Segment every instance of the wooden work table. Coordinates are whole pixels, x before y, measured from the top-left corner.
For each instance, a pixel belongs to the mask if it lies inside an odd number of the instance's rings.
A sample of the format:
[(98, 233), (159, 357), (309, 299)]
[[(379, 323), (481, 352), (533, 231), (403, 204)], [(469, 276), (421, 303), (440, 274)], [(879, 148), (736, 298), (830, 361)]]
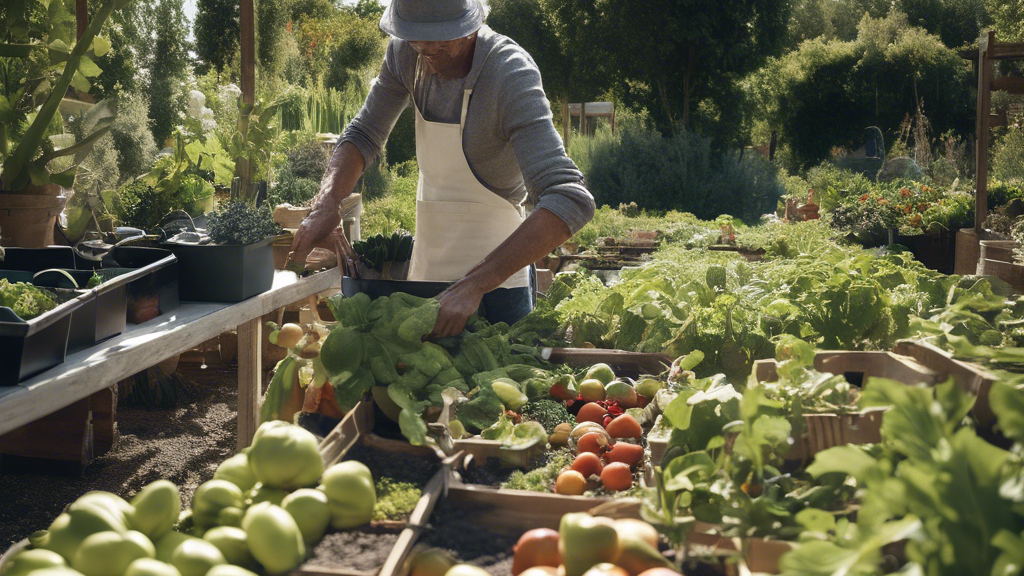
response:
[(340, 277), (336, 270), (329, 270), (300, 279), (292, 272), (277, 270), (272, 290), (235, 304), (183, 302), (178, 309), (139, 325), (129, 325), (124, 333), (84, 351), (68, 356), (64, 363), (12, 387), (0, 387), (0, 435), (50, 414), (111, 386), (121, 380), (190, 349), (226, 331), (238, 329), (238, 422), (237, 433), (239, 449), (248, 446), (257, 426), (261, 389), (261, 316), (339, 285)]

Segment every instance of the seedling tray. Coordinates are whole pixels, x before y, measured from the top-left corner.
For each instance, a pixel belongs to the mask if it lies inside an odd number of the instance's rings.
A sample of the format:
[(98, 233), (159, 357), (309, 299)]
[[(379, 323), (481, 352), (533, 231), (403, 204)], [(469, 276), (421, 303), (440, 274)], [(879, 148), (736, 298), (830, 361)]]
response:
[(192, 245), (165, 243), (161, 246), (172, 251), (179, 261), (179, 295), (182, 300), (230, 303), (236, 303), (269, 290), (273, 284), (274, 272), (273, 247), (274, 237), (269, 237), (260, 242), (247, 245)]
[(961, 389), (976, 396), (975, 404), (972, 410), (972, 416), (981, 428), (991, 428), (996, 421), (989, 402), (989, 390), (998, 377), (981, 367), (975, 364), (954, 359), (951, 354), (928, 343), (905, 340), (897, 343), (893, 350), (896, 353), (910, 357), (923, 366), (937, 373), (937, 381), (942, 382), (949, 378), (953, 379)]
[(94, 301), (94, 296), (90, 291), (70, 298), (53, 309), (31, 320), (25, 321), (19, 319), (7, 308), (0, 308), (0, 386), (14, 386), (28, 378), (64, 362), (66, 356), (69, 333), (72, 322), (72, 314), (79, 310), (90, 300)]

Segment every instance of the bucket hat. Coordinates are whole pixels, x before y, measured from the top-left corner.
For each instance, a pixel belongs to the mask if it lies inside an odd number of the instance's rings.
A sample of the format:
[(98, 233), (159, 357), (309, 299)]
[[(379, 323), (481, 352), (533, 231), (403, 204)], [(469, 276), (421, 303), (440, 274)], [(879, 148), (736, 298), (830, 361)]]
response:
[(467, 36), (480, 29), (486, 14), (480, 0), (392, 0), (382, 16), (379, 25), (381, 30), (391, 36), (408, 41), (450, 41)]

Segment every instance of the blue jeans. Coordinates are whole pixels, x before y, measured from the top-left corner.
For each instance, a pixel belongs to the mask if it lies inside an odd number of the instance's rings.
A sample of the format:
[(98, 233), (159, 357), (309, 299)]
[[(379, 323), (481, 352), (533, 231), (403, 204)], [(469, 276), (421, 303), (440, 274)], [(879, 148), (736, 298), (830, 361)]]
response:
[(492, 324), (503, 322), (511, 325), (528, 314), (533, 309), (532, 290), (529, 286), (518, 288), (498, 288), (484, 295), (481, 304), (479, 312), (484, 317)]

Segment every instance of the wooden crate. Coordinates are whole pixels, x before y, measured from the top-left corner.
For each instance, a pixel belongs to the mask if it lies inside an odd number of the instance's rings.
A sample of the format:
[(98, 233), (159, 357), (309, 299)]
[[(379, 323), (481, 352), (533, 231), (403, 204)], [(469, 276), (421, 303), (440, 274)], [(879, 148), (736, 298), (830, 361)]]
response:
[[(849, 444), (877, 443), (881, 441), (880, 429), (882, 418), (882, 410), (869, 410), (840, 414), (804, 414), (806, 430), (787, 455), (787, 459), (805, 461), (811, 459), (817, 453), (832, 447)], [(814, 366), (816, 370), (845, 376), (849, 379), (866, 381), (870, 377), (888, 378), (907, 384), (922, 384), (933, 385), (943, 380), (940, 374), (908, 357), (890, 352), (822, 351), (817, 353)], [(760, 382), (777, 381), (777, 362), (772, 359), (754, 361), (754, 376)], [(648, 444), (652, 462), (659, 463), (668, 447), (667, 439), (648, 438)]]
[(991, 428), (995, 423), (995, 417), (989, 402), (989, 391), (993, 383), (997, 380), (996, 376), (979, 365), (954, 359), (951, 354), (933, 345), (923, 342), (905, 340), (897, 343), (893, 351), (898, 354), (913, 358), (919, 364), (936, 373), (938, 383), (952, 378), (961, 389), (976, 396), (975, 404), (972, 410), (972, 416), (981, 428)]
[[(656, 375), (667, 369), (673, 360), (665, 354), (637, 353), (618, 350), (571, 348), (546, 348), (541, 351), (541, 358), (556, 364), (563, 364), (576, 368), (584, 368), (599, 363), (609, 364), (617, 375), (635, 378), (645, 374)], [(508, 448), (498, 441), (481, 439), (478, 435), (470, 438), (455, 440), (453, 444), (454, 451), (461, 451), (472, 455), (481, 462), (491, 459), (496, 459), (509, 466), (524, 468), (528, 466), (531, 459), (543, 453), (544, 447), (536, 445), (526, 448)]]

